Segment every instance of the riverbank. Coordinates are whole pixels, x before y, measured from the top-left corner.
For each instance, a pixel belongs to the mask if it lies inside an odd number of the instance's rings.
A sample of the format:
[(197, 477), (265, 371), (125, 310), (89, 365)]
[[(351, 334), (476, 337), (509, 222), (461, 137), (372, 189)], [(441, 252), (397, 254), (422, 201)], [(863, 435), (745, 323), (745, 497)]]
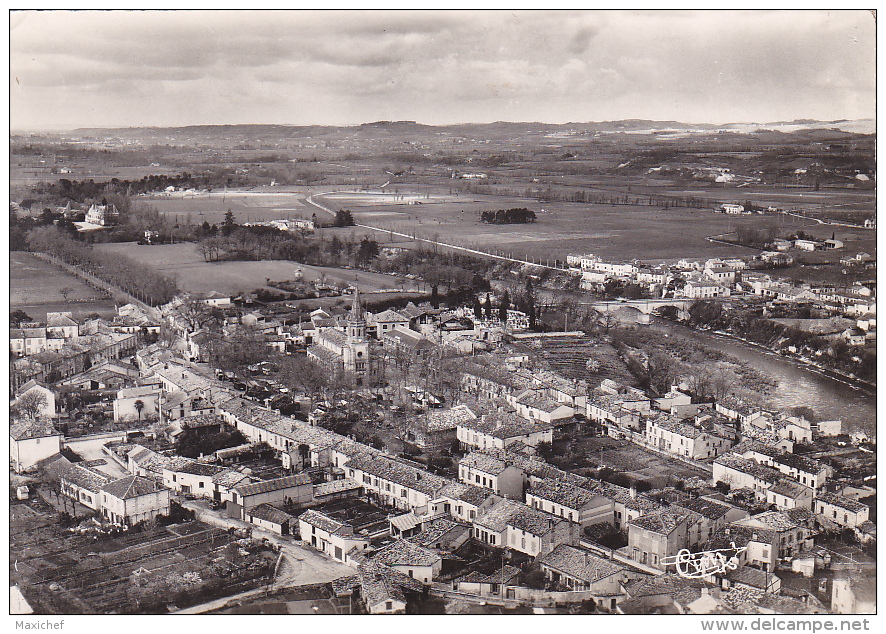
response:
[(739, 359), (764, 375), (777, 379), (777, 384), (765, 400), (768, 407), (787, 411), (795, 407), (803, 406), (810, 407), (821, 420), (842, 420), (844, 431), (862, 430), (869, 435), (876, 435), (877, 406), (876, 387), (850, 377), (833, 376), (831, 372), (796, 358), (779, 354), (764, 346), (727, 334), (719, 334), (710, 330), (702, 330), (658, 317), (654, 317), (648, 328), (662, 336), (671, 335), (689, 339), (698, 344)]
[(685, 327), (694, 331), (742, 343), (755, 348), (765, 354), (770, 354), (792, 362), (811, 372), (819, 374), (832, 380), (839, 381), (855, 389), (866, 390), (872, 395), (876, 396), (876, 384), (840, 372), (816, 363), (813, 359), (799, 355), (795, 356), (772, 350), (760, 344), (734, 334), (719, 330), (704, 330), (680, 323)]

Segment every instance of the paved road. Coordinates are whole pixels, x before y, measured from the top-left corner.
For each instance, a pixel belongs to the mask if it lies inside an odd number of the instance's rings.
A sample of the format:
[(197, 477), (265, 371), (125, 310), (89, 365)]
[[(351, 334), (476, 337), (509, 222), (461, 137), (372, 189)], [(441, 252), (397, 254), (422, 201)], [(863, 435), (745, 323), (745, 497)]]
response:
[(354, 569), (326, 557), (313, 549), (303, 546), (291, 537), (283, 537), (236, 519), (224, 516), (224, 511), (220, 512), (209, 510), (205, 502), (199, 501), (178, 500), (184, 507), (195, 511), (198, 520), (207, 524), (220, 527), (252, 528), (254, 537), (264, 537), (281, 547), (283, 558), (276, 578), (269, 588), (263, 587), (182, 610), (178, 613), (191, 614), (203, 613), (222, 608), (230, 602), (261, 596), (270, 591), (310, 584), (327, 582), (356, 573)]

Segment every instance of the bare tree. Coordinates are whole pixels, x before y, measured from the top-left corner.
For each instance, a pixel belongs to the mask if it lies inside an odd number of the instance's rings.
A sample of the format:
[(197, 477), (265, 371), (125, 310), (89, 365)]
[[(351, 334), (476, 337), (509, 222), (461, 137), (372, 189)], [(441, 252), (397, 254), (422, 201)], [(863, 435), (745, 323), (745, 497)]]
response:
[(66, 302), (68, 298), (71, 293), (72, 293), (74, 289), (70, 286), (66, 286), (59, 289), (59, 292), (63, 297)]
[(15, 407), (20, 414), (34, 420), (42, 409), (48, 405), (48, 400), (46, 394), (38, 390), (34, 389), (25, 393), (18, 398), (15, 403)]

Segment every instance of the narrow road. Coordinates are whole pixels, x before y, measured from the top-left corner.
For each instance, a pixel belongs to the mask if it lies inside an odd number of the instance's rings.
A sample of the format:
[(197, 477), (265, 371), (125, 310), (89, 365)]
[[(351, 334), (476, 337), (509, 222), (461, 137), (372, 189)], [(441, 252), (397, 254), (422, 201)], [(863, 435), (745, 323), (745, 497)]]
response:
[[(567, 270), (534, 262), (499, 255), (475, 249), (414, 236), (400, 232), (370, 225), (355, 223), (355, 226), (372, 230), (429, 244), (465, 252), (485, 257), (516, 263), (546, 268), (563, 272)], [(314, 201), (312, 195), (310, 195), (303, 201), (335, 217), (335, 212), (321, 204)], [(320, 196), (339, 192), (326, 192), (316, 195)]]

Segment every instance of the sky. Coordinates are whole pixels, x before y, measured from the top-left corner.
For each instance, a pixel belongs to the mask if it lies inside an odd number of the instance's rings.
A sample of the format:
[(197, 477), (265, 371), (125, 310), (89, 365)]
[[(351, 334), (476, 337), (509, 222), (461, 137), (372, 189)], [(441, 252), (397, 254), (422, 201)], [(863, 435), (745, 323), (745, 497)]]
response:
[(165, 126), (256, 123), (350, 125), (379, 120), (413, 120), (428, 124), (504, 121), (581, 122), (636, 118), (694, 123), (767, 122), (804, 118), (825, 120), (875, 118), (875, 21), (867, 11), (796, 12), (726, 11), (602, 12), (444, 11), (133, 12), (14, 12), (10, 19), (10, 122), (12, 130), (54, 130), (87, 127)]

